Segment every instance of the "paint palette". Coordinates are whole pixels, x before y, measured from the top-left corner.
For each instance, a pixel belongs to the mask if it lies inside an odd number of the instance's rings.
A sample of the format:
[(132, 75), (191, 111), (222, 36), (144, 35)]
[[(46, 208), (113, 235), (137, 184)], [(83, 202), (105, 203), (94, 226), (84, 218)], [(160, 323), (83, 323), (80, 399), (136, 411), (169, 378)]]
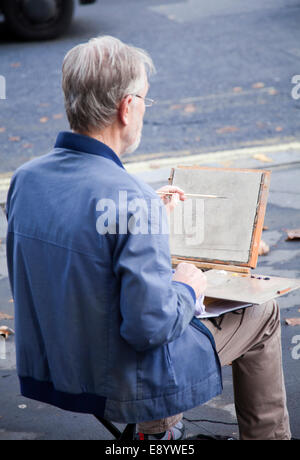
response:
[(257, 275), (251, 275), (231, 272), (227, 272), (223, 270), (210, 270), (206, 272), (208, 284), (205, 294), (206, 296), (221, 299), (229, 299), (236, 302), (244, 302), (254, 304), (261, 304), (299, 288), (300, 288), (300, 280), (276, 277)]

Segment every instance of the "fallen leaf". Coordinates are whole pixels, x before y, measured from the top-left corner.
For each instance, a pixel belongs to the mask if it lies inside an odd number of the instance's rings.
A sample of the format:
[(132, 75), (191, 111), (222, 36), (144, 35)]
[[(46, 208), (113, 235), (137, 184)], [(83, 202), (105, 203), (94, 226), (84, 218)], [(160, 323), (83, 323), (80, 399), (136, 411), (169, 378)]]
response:
[(268, 94), (271, 95), (277, 95), (278, 93), (278, 92), (275, 88), (271, 88), (268, 90)]
[(229, 133), (237, 131), (239, 129), (235, 126), (225, 126), (223, 127), (216, 130), (216, 131), (218, 134)]
[(242, 87), (234, 87), (233, 90), (233, 92), (238, 93), (243, 91)]
[(220, 161), (220, 163), (224, 168), (228, 168), (232, 167), (233, 162), (231, 160), (228, 160), (224, 161)]
[(0, 127), (0, 133), (2, 133), (6, 131), (6, 128), (4, 127)]
[(275, 131), (280, 132), (284, 129), (280, 126), (277, 126), (275, 129)]
[(9, 335), (15, 334), (14, 333), (14, 331), (10, 328), (6, 326), (0, 326), (0, 335), (5, 337), (5, 339), (7, 339)]
[(11, 298), (9, 301), (9, 303), (13, 303), (15, 301)]
[(6, 319), (7, 320), (13, 319), (13, 316), (7, 314), (3, 312), (0, 312), (0, 320)]
[(170, 109), (173, 110), (177, 110), (182, 108), (182, 105), (178, 104), (175, 104), (171, 106)]
[(264, 154), (256, 154), (252, 157), (255, 159), (263, 162), (272, 162), (273, 160), (269, 157), (268, 157)]
[(33, 146), (33, 144), (29, 143), (26, 143), (21, 146), (25, 149), (34, 147)]
[(254, 83), (252, 86), (252, 88), (257, 89), (262, 88), (266, 85), (262, 82), (256, 82), (258, 83)]
[(21, 140), (20, 136), (11, 136), (10, 138), (9, 136), (9, 141), (14, 142), (19, 142)]
[(268, 230), (270, 228), (267, 226), (263, 226), (263, 231)]
[(300, 317), (298, 318), (286, 318), (285, 320), (286, 324), (290, 325), (288, 326), (293, 326), (300, 325)]
[(187, 113), (194, 113), (196, 110), (196, 108), (194, 104), (187, 104), (184, 108), (184, 112)]
[(21, 63), (19, 62), (13, 62), (15, 63), (11, 63), (10, 66), (14, 68), (17, 68), (21, 67)]
[(291, 230), (286, 230), (287, 236), (286, 241), (290, 240), (299, 239), (300, 239), (300, 229), (295, 229)]
[(51, 105), (48, 103), (40, 103), (39, 106), (42, 107), (48, 107)]
[(45, 123), (50, 119), (47, 117), (43, 117), (42, 118), (41, 117), (39, 121), (41, 122), (39, 123)]
[(61, 113), (57, 114), (55, 114), (53, 115), (53, 119), (62, 119), (63, 118), (63, 114)]
[(261, 239), (259, 246), (258, 255), (261, 256), (268, 254), (270, 250), (269, 246), (262, 240)]

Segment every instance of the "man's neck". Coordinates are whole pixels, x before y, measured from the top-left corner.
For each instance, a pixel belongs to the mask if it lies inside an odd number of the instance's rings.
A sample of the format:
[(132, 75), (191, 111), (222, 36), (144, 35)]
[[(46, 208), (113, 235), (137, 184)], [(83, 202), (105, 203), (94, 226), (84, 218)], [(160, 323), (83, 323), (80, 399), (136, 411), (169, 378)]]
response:
[(81, 134), (90, 137), (99, 141), (103, 143), (112, 149), (117, 155), (119, 157), (121, 156), (122, 152), (121, 142), (119, 137), (115, 131), (115, 130), (110, 127), (112, 126), (109, 126), (109, 127), (97, 133), (85, 132), (78, 132), (78, 134)]

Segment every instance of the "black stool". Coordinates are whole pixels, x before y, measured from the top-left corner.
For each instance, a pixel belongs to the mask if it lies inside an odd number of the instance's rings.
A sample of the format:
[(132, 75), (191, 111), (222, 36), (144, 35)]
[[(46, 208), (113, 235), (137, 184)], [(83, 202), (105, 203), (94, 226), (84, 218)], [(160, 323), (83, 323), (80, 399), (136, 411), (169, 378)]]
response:
[(135, 439), (136, 429), (136, 424), (127, 424), (125, 428), (122, 433), (113, 423), (112, 423), (102, 418), (95, 415), (95, 418), (113, 435), (116, 440), (121, 441), (130, 441)]

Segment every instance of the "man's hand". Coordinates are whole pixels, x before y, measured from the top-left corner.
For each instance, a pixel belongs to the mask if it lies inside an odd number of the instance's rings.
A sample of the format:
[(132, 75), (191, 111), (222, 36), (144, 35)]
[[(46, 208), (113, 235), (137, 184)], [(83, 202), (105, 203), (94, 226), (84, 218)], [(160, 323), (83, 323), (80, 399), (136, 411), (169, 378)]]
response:
[(182, 282), (191, 286), (194, 290), (197, 298), (202, 294), (203, 294), (207, 286), (207, 280), (205, 274), (193, 264), (189, 263), (181, 262), (183, 263), (178, 264), (177, 268), (173, 276), (173, 281), (177, 281)]
[(186, 199), (185, 194), (185, 192), (180, 188), (176, 186), (167, 186), (169, 185), (162, 187), (156, 191), (160, 196), (164, 203), (166, 207), (167, 213), (170, 214), (170, 213), (178, 203), (180, 200), (183, 201)]

